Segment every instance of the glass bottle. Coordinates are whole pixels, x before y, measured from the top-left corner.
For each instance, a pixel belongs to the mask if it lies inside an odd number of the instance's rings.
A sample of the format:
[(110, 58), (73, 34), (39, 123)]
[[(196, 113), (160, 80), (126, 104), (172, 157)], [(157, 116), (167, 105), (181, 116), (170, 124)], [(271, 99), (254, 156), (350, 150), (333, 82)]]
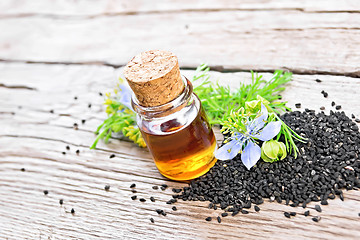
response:
[(215, 137), (211, 127), (208, 122), (206, 115), (197, 96), (193, 91), (192, 83), (184, 77), (182, 77), (184, 84), (184, 89), (176, 98), (169, 102), (158, 106), (142, 106), (134, 94), (132, 98), (132, 104), (133, 108), (137, 114), (137, 123), (144, 139), (157, 167), (161, 174), (168, 178), (175, 180), (188, 180), (196, 178), (204, 174), (215, 164), (216, 160), (214, 153), (217, 147)]

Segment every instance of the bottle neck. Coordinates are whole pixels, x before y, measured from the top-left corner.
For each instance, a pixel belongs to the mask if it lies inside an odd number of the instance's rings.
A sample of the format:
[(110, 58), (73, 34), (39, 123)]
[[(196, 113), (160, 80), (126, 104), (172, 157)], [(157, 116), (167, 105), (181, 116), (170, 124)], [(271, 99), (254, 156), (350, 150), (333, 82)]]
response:
[(171, 114), (179, 111), (185, 107), (189, 102), (192, 97), (193, 91), (193, 87), (191, 83), (186, 77), (182, 76), (182, 79), (184, 83), (184, 88), (183, 90), (176, 98), (169, 102), (165, 104), (157, 106), (148, 107), (140, 105), (135, 95), (132, 95), (132, 106), (135, 112), (142, 116), (146, 117), (147, 118), (158, 118), (167, 116)]

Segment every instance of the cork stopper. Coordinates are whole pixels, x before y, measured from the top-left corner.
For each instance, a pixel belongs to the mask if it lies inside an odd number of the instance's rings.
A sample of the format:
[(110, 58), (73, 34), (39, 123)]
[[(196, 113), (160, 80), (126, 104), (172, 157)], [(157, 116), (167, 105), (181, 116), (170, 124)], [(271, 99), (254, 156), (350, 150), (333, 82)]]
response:
[(174, 54), (166, 51), (156, 50), (152, 50), (141, 53), (133, 58), (125, 67), (124, 72), (125, 77), (129, 84), (129, 85), (134, 92), (140, 105), (147, 107), (158, 106), (169, 102), (176, 98), (184, 90), (184, 84), (180, 74), (180, 71), (177, 58)]

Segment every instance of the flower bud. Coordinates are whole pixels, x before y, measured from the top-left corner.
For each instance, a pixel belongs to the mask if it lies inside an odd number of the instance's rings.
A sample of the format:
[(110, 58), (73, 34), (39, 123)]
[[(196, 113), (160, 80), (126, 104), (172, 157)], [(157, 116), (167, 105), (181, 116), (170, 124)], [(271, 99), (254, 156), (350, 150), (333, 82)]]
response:
[(275, 140), (271, 140), (263, 143), (261, 149), (261, 158), (266, 162), (273, 162), (284, 159), (287, 155), (286, 148), (285, 144), (283, 142), (279, 142)]

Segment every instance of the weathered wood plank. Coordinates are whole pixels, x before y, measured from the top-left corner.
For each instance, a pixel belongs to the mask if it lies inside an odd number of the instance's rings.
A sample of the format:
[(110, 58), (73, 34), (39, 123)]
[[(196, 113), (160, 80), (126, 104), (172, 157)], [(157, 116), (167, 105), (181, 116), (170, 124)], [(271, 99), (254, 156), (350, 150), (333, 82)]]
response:
[(152, 49), (167, 49), (179, 56), (180, 64), (185, 67), (193, 68), (203, 61), (226, 70), (248, 70), (269, 71), (280, 68), (289, 69), (295, 72), (311, 74), (316, 73), (342, 75), (360, 77), (359, 65), (360, 61), (360, 13), (312, 13), (289, 10), (279, 11), (185, 12), (153, 14), (149, 15), (124, 15), (86, 19), (67, 19), (47, 18), (39, 17), (0, 19), (0, 29), (4, 29), (0, 37), (0, 59), (18, 61), (97, 63), (103, 63), (121, 66), (127, 63), (131, 57), (142, 51)]
[[(95, 136), (92, 131), (105, 116), (101, 106), (101, 98), (97, 93), (110, 90), (115, 83), (119, 70), (103, 66), (59, 65), (0, 63), (0, 70), (0, 123), (0, 180), (0, 236), (11, 239), (120, 239), (171, 239), (175, 237), (179, 239), (235, 239), (241, 237), (249, 239), (264, 239), (271, 235), (281, 239), (288, 239), (290, 235), (302, 238), (335, 239), (359, 239), (360, 223), (357, 216), (360, 203), (360, 191), (345, 191), (345, 201), (335, 200), (329, 202), (329, 206), (323, 206), (322, 219), (318, 224), (301, 215), (305, 210), (274, 203), (264, 202), (259, 213), (253, 211), (248, 215), (224, 218), (222, 223), (203, 221), (208, 216), (215, 217), (222, 212), (206, 209), (206, 202), (186, 202), (180, 201), (176, 204), (178, 211), (172, 213), (171, 206), (164, 203), (171, 197), (172, 189), (154, 191), (151, 186), (166, 183), (172, 187), (184, 186), (186, 184), (167, 180), (159, 174), (147, 151), (139, 148), (128, 142), (113, 140), (107, 145), (100, 143), (98, 150), (88, 150)], [(290, 106), (297, 102), (302, 102), (303, 106), (316, 109), (321, 105), (329, 109), (332, 99), (342, 106), (347, 113), (355, 113), (359, 118), (360, 112), (355, 97), (359, 95), (359, 79), (347, 77), (295, 75), (284, 94), (284, 99), (289, 101)], [(222, 84), (229, 84), (235, 88), (240, 81), (249, 81), (250, 73), (224, 73), (212, 72), (214, 79), (220, 78)], [(138, 197), (155, 197), (158, 201), (141, 203), (130, 199), (133, 194), (129, 187), (134, 181), (137, 185)], [(290, 220), (283, 216), (283, 212), (291, 209), (299, 214)], [(72, 127), (72, 123), (91, 118), (76, 131)], [(158, 208), (165, 209), (169, 214), (165, 217), (159, 217), (154, 210)], [(324, 98), (320, 93), (321, 89), (329, 92), (329, 98)], [(111, 184), (109, 193), (104, 190), (104, 184)], [(309, 209), (315, 215), (314, 204), (310, 204)], [(184, 71), (184, 75), (191, 76), (194, 71)], [(154, 217), (156, 224), (150, 224), (149, 217)], [(65, 199), (62, 208), (58, 203), (59, 199)], [(76, 210), (75, 216), (69, 213), (72, 207)], [(116, 158), (109, 158), (110, 153), (116, 153)], [(49, 190), (49, 194), (45, 197), (42, 190)], [(316, 78), (323, 79), (321, 83), (314, 82)], [(64, 149), (67, 145), (71, 148), (69, 152)], [(77, 149), (81, 150), (79, 156), (75, 153)], [(89, 103), (93, 103), (91, 109), (87, 108)], [(12, 88), (12, 86), (23, 86), (23, 88)], [(49, 113), (50, 108), (54, 110), (54, 114)], [(24, 167), (26, 172), (19, 171)]]
[(186, 0), (175, 0), (170, 1), (166, 0), (151, 2), (144, 0), (134, 0), (130, 1), (114, 0), (98, 0), (89, 2), (84, 0), (78, 1), (69, 0), (57, 1), (39, 0), (35, 2), (31, 2), (24, 0), (3, 0), (0, 4), (0, 11), (2, 16), (30, 16), (36, 14), (74, 16), (93, 15), (91, 16), (102, 15), (127, 14), (136, 14), (181, 11), (222, 11), (255, 10), (278, 10), (289, 9), (312, 12), (316, 11), (327, 12), (338, 12), (345, 11), (350, 12), (359, 11), (359, 4), (357, 0), (335, 1), (337, 0), (320, 0), (316, 1), (306, 0), (298, 1), (276, 0), (254, 0), (232, 1), (227, 1), (209, 0), (205, 3)]

